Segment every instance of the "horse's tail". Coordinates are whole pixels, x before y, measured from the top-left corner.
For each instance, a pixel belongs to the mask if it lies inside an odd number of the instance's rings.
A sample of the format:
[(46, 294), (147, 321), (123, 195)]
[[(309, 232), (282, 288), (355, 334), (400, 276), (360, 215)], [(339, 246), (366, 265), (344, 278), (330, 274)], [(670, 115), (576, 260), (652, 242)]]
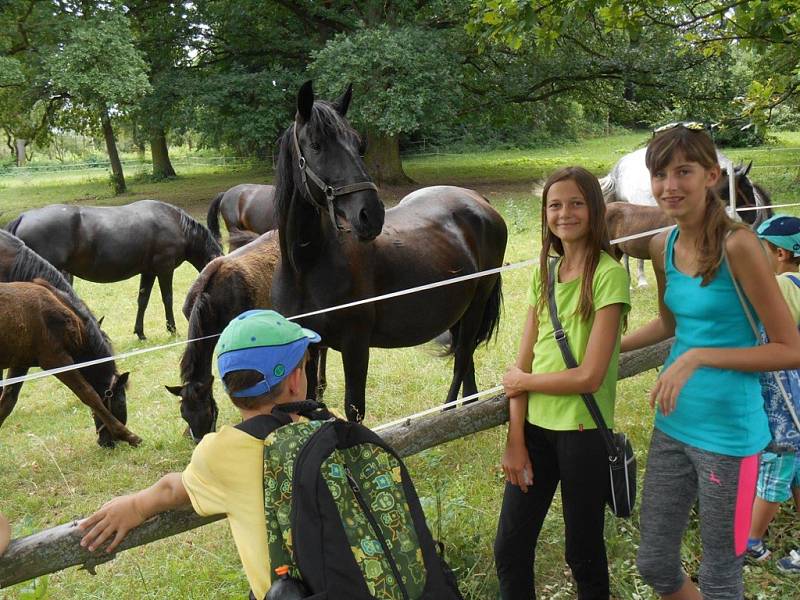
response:
[(217, 243), (221, 244), (221, 233), (219, 223), (219, 210), (222, 199), (224, 195), (224, 192), (220, 192), (212, 201), (207, 212), (207, 225)]
[(502, 278), (499, 274), (485, 306), (483, 315), (476, 339), (476, 346), (484, 342), (488, 343), (496, 333), (500, 320), (501, 309), (503, 304), (502, 283)]
[[(502, 280), (499, 274), (497, 280), (494, 285), (487, 300), (476, 337), (475, 346), (485, 342), (488, 343), (495, 334), (500, 320), (501, 307), (503, 302), (502, 289)], [(440, 356), (453, 356), (459, 344), (460, 328), (455, 327), (442, 333), (432, 341), (442, 346), (441, 351), (434, 353)]]
[(605, 202), (612, 202), (617, 200), (615, 193), (616, 187), (615, 181), (611, 174), (599, 179), (601, 189)]
[(4, 228), (5, 230), (14, 235), (16, 235), (16, 232), (22, 220), (23, 215), (19, 215), (19, 216), (7, 224)]
[(260, 234), (247, 230), (243, 230), (236, 228), (232, 228), (229, 232), (229, 251), (232, 251), (241, 247), (249, 243), (259, 237)]

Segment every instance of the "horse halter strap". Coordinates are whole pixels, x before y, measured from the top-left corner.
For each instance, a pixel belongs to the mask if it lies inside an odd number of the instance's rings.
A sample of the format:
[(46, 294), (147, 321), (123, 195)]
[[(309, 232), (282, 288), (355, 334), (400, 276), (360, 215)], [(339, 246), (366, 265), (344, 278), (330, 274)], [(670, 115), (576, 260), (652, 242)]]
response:
[[(297, 122), (295, 122), (292, 129), (293, 144), (298, 158), (298, 166), (300, 170), (302, 181), (308, 196), (312, 201), (323, 209), (327, 208), (333, 227), (338, 230), (344, 230), (337, 222), (333, 202), (336, 197), (346, 195), (357, 191), (370, 190), (378, 191), (377, 185), (370, 181), (359, 182), (335, 188), (324, 181), (311, 169), (302, 153), (297, 136)], [(322, 191), (325, 197), (325, 204), (320, 203), (311, 192), (308, 183), (308, 177), (312, 180), (318, 189)]]

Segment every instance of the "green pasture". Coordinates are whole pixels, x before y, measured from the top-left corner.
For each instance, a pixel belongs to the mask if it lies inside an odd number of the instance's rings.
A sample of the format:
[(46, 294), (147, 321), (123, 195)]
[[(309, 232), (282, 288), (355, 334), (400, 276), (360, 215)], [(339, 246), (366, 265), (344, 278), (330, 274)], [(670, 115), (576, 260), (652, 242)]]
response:
[[(122, 444), (112, 450), (98, 448), (89, 411), (63, 386), (52, 378), (26, 383), (17, 406), (0, 431), (0, 511), (10, 517), (16, 537), (85, 516), (113, 496), (145, 487), (167, 472), (181, 469), (188, 461), (194, 446), (184, 436), (177, 400), (162, 387), (179, 382), (180, 347), (134, 356), (118, 363), (119, 371), (131, 371), (129, 391), (129, 428), (145, 440), (138, 449)], [(482, 600), (498, 597), (491, 551), (504, 481), (499, 467), (506, 431), (501, 427), (424, 452), (407, 460), (435, 536), (447, 544), (447, 558), (455, 569), (467, 599)], [(98, 567), (96, 577), (73, 568), (0, 592), (0, 598), (15, 599), (31, 598), (46, 585), (48, 597), (85, 599), (205, 598), (238, 599), (246, 597), (247, 586), (225, 521), (120, 554), (115, 561)], [(602, 174), (619, 156), (646, 141), (646, 133), (615, 137), (557, 149), (454, 156), (438, 155), (407, 158), (407, 173), (421, 184), (450, 183), (469, 185), (486, 194), (507, 220), (510, 236), (506, 262), (513, 263), (535, 256), (539, 247), (539, 201), (532, 192), (540, 178), (560, 164), (579, 162)], [(162, 183), (131, 180), (131, 193), (113, 199), (104, 179), (71, 180), (57, 173), (23, 181), (0, 177), (0, 222), (8, 221), (23, 209), (58, 201), (116, 204), (150, 196), (179, 204), (202, 220), (212, 195), (238, 182), (270, 181), (268, 169), (198, 169)], [(436, 356), (436, 348), (423, 347), (394, 350), (373, 349), (367, 387), (367, 424), (374, 426), (442, 403), (449, 384), (452, 363)], [(167, 334), (159, 294), (154, 290), (145, 324), (148, 341), (139, 342), (133, 332), (138, 280), (102, 285), (77, 280), (76, 289), (98, 316), (105, 316), (104, 326), (119, 353), (185, 339), (188, 325), (179, 314), (183, 296), (197, 273), (186, 263), (175, 274), (175, 309), (178, 320), (177, 338)], [(504, 275), (504, 310), (497, 339), (476, 353), (479, 388), (495, 387), (515, 356), (526, 303), (529, 270), (523, 268)], [(628, 521), (608, 517), (606, 531), (614, 597), (621, 599), (648, 599), (654, 597), (638, 576), (634, 562), (638, 541), (638, 514)], [(537, 562), (537, 585), (541, 599), (576, 597), (563, 556), (563, 531), (558, 496), (540, 538)], [(792, 169), (753, 171), (753, 177), (772, 191), (775, 202), (799, 201), (796, 190), (800, 150), (779, 150), (800, 145), (800, 136), (785, 137), (767, 151), (744, 149), (727, 154), (763, 166), (793, 164)], [(616, 424), (632, 436), (642, 472), (653, 418), (646, 398), (656, 373), (650, 372), (619, 382)], [(772, 560), (763, 566), (746, 568), (747, 599), (790, 598), (800, 596), (800, 584), (775, 570)], [(787, 505), (769, 531), (768, 544), (778, 556), (799, 545), (795, 518)], [(656, 311), (654, 282), (649, 287), (632, 291), (631, 328), (650, 320)], [(330, 353), (326, 401), (340, 409), (344, 382), (338, 353)], [(691, 524), (684, 551), (687, 571), (696, 576), (700, 558), (699, 531)], [(219, 425), (236, 422), (236, 414), (217, 381), (214, 392), (221, 409)], [(390, 200), (407, 190), (388, 190)]]

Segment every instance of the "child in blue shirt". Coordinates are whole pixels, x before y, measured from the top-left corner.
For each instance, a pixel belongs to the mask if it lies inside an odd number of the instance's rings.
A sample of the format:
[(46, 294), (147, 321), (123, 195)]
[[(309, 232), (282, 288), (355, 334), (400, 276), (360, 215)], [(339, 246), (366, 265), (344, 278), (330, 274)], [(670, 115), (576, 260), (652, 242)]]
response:
[[(761, 379), (763, 396), (773, 441), (769, 448), (761, 454), (756, 498), (754, 504), (747, 552), (748, 560), (758, 562), (766, 560), (771, 554), (763, 542), (763, 536), (778, 510), (781, 503), (793, 496), (796, 508), (800, 508), (800, 433), (788, 408), (782, 392), (771, 373), (764, 373)], [(780, 288), (795, 321), (800, 325), (800, 278), (798, 272), (800, 261), (800, 218), (778, 215), (762, 223), (757, 230), (758, 235), (767, 251)], [(800, 391), (800, 370), (786, 370), (777, 373), (783, 383), (783, 387), (796, 407)], [(800, 573), (800, 553), (793, 551), (790, 555), (778, 561), (777, 567), (783, 572)]]

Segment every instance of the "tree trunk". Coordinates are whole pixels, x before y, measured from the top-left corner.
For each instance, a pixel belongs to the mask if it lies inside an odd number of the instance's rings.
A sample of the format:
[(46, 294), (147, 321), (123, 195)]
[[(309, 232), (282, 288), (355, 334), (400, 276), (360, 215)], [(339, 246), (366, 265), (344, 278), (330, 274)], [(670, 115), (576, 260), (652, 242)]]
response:
[(177, 176), (170, 161), (164, 128), (152, 129), (150, 139), (153, 170), (153, 177), (157, 179), (162, 179)]
[(403, 170), (399, 149), (399, 139), (397, 135), (390, 136), (370, 129), (367, 134), (367, 150), (364, 160), (367, 170), (377, 185), (388, 184), (392, 185), (414, 183)]
[(115, 137), (108, 110), (105, 107), (101, 109), (101, 122), (112, 172), (112, 182), (115, 195), (121, 194), (127, 191), (122, 166), (117, 149)]
[(28, 140), (20, 138), (16, 138), (14, 141), (14, 145), (16, 158), (16, 163), (17, 167), (23, 167), (26, 162), (26, 147), (28, 143)]

